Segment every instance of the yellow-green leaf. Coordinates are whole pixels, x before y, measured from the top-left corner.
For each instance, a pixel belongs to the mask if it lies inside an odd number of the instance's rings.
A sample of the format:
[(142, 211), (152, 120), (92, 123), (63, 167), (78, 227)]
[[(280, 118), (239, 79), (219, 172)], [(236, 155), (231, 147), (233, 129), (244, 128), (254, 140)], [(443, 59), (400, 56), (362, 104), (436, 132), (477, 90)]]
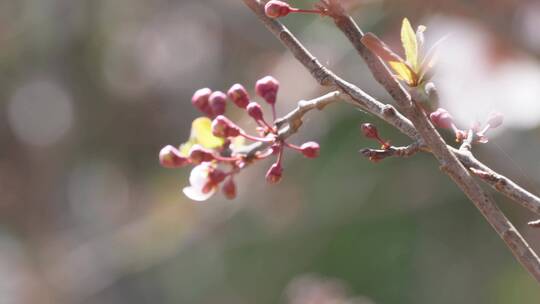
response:
[(211, 126), (212, 122), (208, 117), (199, 117), (193, 121), (192, 126), (190, 140), (194, 142), (194, 144), (198, 144), (206, 148), (212, 149), (223, 145), (224, 141), (222, 138), (217, 137), (212, 134), (212, 130)]
[(417, 77), (416, 75), (407, 64), (403, 62), (392, 61), (390, 62), (389, 63), (390, 67), (394, 70), (401, 79), (405, 81), (408, 85), (412, 87), (417, 85)]
[(180, 145), (179, 149), (180, 153), (180, 155), (184, 157), (188, 157), (189, 156), (189, 152), (192, 147), (195, 143), (193, 139), (192, 141), (191, 139), (185, 143)]
[(410, 67), (415, 71), (417, 71), (418, 63), (418, 45), (416, 37), (416, 34), (407, 18), (404, 17), (401, 30), (401, 38), (406, 57), (406, 60)]

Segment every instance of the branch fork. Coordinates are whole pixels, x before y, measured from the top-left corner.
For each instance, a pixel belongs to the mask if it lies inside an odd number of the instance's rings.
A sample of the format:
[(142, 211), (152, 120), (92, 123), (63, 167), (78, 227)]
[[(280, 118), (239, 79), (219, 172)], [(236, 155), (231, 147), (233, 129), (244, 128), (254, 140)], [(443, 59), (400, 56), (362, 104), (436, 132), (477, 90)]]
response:
[[(420, 151), (431, 152), (438, 160), (443, 170), (453, 180), (480, 211), (512, 252), (514, 256), (533, 277), (540, 283), (540, 258), (498, 207), (492, 197), (483, 190), (473, 177), (477, 177), (491, 186), (496, 190), (519, 204), (540, 215), (540, 198), (527, 191), (509, 179), (497, 173), (474, 158), (471, 150), (475, 135), (469, 132), (459, 150), (448, 146), (434, 127), (417, 101), (393, 75), (388, 68), (381, 60), (360, 42), (364, 34), (351, 17), (347, 15), (339, 0), (324, 0), (320, 3), (335, 24), (349, 40), (366, 63), (375, 78), (386, 90), (403, 113), (391, 106), (378, 101), (359, 88), (345, 81), (322, 65), (298, 40), (283, 24), (265, 15), (264, 4), (256, 0), (242, 0), (295, 57), (312, 75), (321, 85), (341, 92), (341, 97), (347, 102), (384, 120), (412, 139), (414, 143), (406, 147), (388, 147), (384, 149), (365, 149), (361, 151), (364, 156), (383, 159), (390, 156), (403, 157), (412, 155)], [(301, 119), (295, 118), (297, 114), (286, 115), (288, 123), (282, 134), (296, 133), (301, 124)], [(529, 224), (535, 227), (540, 225), (540, 220)], [(285, 124), (282, 120), (277, 119), (276, 125)], [(294, 112), (301, 113), (300, 106)]]

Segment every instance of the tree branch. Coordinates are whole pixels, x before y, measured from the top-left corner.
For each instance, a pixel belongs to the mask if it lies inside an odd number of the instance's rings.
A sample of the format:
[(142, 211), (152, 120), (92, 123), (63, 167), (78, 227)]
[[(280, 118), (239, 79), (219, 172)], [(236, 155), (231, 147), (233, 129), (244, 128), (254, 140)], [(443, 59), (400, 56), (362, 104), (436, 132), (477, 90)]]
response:
[(311, 100), (303, 100), (299, 101), (296, 108), (292, 111), (287, 114), (283, 117), (276, 120), (275, 123), (279, 130), (278, 135), (281, 139), (289, 138), (292, 134), (296, 133), (303, 123), (302, 119), (305, 114), (310, 111), (316, 109), (321, 110), (329, 104), (340, 100), (341, 93), (338, 91), (333, 91), (322, 96)]
[[(492, 198), (480, 187), (451, 150), (434, 127), (418, 103), (413, 100), (408, 92), (392, 75), (388, 70), (384, 71), (380, 69), (369, 66), (372, 72), (389, 93), (412, 122), (441, 165), (442, 170), (447, 173), (474, 204), (497, 232), (511, 250), (516, 258), (539, 283), (540, 281), (540, 260), (517, 230), (498, 207)], [(356, 39), (363, 35), (359, 28), (352, 19), (342, 9), (339, 0), (327, 0), (331, 5), (339, 8), (329, 14), (333, 16), (341, 16), (341, 18), (335, 18), (335, 23), (345, 34), (363, 58), (368, 57), (367, 63), (373, 62), (361, 41)], [(355, 36), (349, 34), (356, 32)], [(341, 23), (342, 19), (346, 22)]]
[[(303, 123), (304, 116), (309, 112), (316, 109), (321, 110), (330, 104), (341, 100), (342, 94), (338, 91), (334, 91), (310, 100), (300, 100), (298, 103), (296, 108), (281, 118), (276, 119), (275, 124), (278, 129), (278, 137), (282, 140), (284, 140), (296, 133)], [(237, 152), (244, 154), (249, 158), (254, 157), (256, 153), (269, 147), (270, 143), (258, 142), (248, 146), (242, 151)]]
[(389, 148), (385, 149), (372, 149), (368, 148), (360, 150), (361, 154), (366, 157), (373, 161), (380, 161), (388, 157), (409, 157), (419, 152), (421, 147), (416, 143), (412, 144), (407, 146), (401, 147), (390, 146)]
[[(251, 9), (274, 35), (292, 52), (296, 59), (304, 65), (321, 85), (337, 89), (344, 93), (348, 102), (355, 103), (363, 109), (385, 120), (405, 134), (417, 141), (423, 147), (424, 140), (441, 164), (441, 168), (447, 173), (477, 207), (511, 250), (518, 261), (540, 282), (540, 259), (505, 216), (488, 194), (483, 191), (463, 165), (463, 158), (476, 166), (480, 164), (477, 160), (472, 160), (464, 154), (455, 153), (456, 150), (447, 146), (424, 113), (412, 99), (409, 93), (392, 75), (380, 60), (363, 46), (359, 39), (363, 34), (351, 18), (342, 9), (338, 0), (330, 0), (326, 2), (335, 8), (330, 14), (334, 19), (337, 26), (342, 30), (365, 60), (378, 82), (382, 84), (404, 112), (410, 120), (405, 117), (391, 106), (382, 104), (358, 88), (338, 77), (319, 63), (281, 23), (267, 17), (264, 13), (263, 4), (255, 0), (242, 0)], [(516, 187), (511, 190), (519, 192)], [(511, 193), (505, 193), (509, 198)]]
[[(390, 124), (415, 141), (422, 151), (429, 151), (411, 122), (391, 105), (381, 103), (353, 85), (344, 85), (345, 81), (335, 75), (321, 65), (318, 61), (292, 34), (288, 29), (279, 22), (266, 16), (262, 4), (255, 0), (242, 0), (250, 8), (265, 25), (295, 57), (313, 76), (321, 85), (337, 89), (344, 93), (341, 98), (353, 105), (375, 115)], [(347, 37), (355, 41), (353, 45), (372, 68), (378, 71), (383, 70), (388, 72), (375, 77), (384, 87), (389, 86), (397, 81), (389, 74), (389, 71), (379, 58), (370, 53), (360, 42), (361, 32), (350, 16), (336, 15), (335, 8), (331, 7), (334, 19), (341, 30), (347, 33)], [(536, 196), (514, 183), (508, 183), (508, 187), (493, 188), (536, 214), (540, 215), (540, 199)], [(460, 152), (456, 149), (449, 146), (449, 148), (467, 168), (475, 168), (481, 170), (488, 167), (470, 155)], [(370, 107), (365, 106), (366, 102)]]

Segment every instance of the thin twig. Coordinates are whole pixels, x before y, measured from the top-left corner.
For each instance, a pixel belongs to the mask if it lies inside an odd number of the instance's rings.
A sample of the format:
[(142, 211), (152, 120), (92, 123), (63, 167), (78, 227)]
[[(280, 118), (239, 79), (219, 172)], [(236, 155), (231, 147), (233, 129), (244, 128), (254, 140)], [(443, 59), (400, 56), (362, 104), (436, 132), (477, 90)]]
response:
[(420, 146), (415, 143), (407, 146), (399, 147), (391, 146), (386, 149), (373, 149), (367, 148), (360, 150), (361, 154), (366, 157), (373, 161), (380, 161), (386, 158), (391, 157), (400, 157), (404, 158), (412, 156), (420, 151)]
[(333, 91), (317, 98), (310, 100), (303, 100), (299, 101), (296, 108), (283, 117), (276, 120), (275, 123), (279, 130), (278, 135), (280, 139), (284, 139), (288, 137), (297, 132), (300, 127), (303, 123), (302, 119), (306, 113), (314, 109), (321, 110), (328, 105), (332, 103), (340, 100), (341, 93), (338, 91)]
[[(300, 100), (298, 103), (296, 108), (281, 118), (278, 118), (275, 122), (275, 124), (278, 129), (278, 135), (279, 139), (284, 140), (290, 137), (297, 132), (301, 125), (302, 125), (304, 116), (309, 112), (313, 110), (321, 110), (330, 104), (341, 100), (342, 94), (338, 91), (334, 91), (310, 100)], [(258, 151), (262, 151), (269, 147), (269, 143), (258, 142), (244, 148), (242, 151), (236, 151), (243, 154), (244, 154), (249, 158), (254, 157)]]
[[(323, 67), (317, 60), (290, 32), (287, 28), (277, 21), (266, 17), (264, 10), (257, 0), (242, 0), (252, 10), (265, 25), (312, 75), (322, 85), (338, 89), (345, 93), (341, 95), (344, 100), (355, 106), (375, 115), (390, 124), (415, 141), (424, 152), (429, 150), (423, 143), (412, 123), (391, 105), (381, 103), (368, 95), (358, 88), (349, 84), (343, 91), (335, 82), (344, 84), (344, 81)], [(336, 16), (334, 10), (333, 18), (341, 18), (336, 23), (340, 29), (345, 30), (350, 40), (358, 41), (354, 45), (363, 58), (367, 58), (366, 61), (373, 69), (389, 71), (378, 57), (374, 56), (360, 43), (361, 31), (350, 17), (340, 15)], [(532, 211), (540, 215), (540, 198), (514, 183), (508, 183), (508, 187), (495, 189), (511, 199)], [(448, 146), (451, 150), (466, 167), (481, 169), (486, 166), (471, 155), (460, 152), (456, 149)], [(385, 73), (375, 73), (375, 75), (384, 74), (375, 78), (384, 86), (396, 81), (393, 77), (384, 77)], [(333, 82), (332, 78), (338, 79)], [(371, 106), (366, 107), (366, 103)]]
[[(482, 190), (462, 164), (464, 155), (457, 153), (457, 150), (448, 147), (422, 111), (413, 102), (410, 95), (388, 70), (376, 56), (367, 51), (360, 42), (362, 35), (361, 31), (351, 18), (342, 11), (333, 11), (334, 15), (330, 14), (335, 20), (337, 15), (342, 17), (343, 24), (336, 24), (347, 36), (368, 64), (375, 77), (385, 88), (411, 120), (414, 124), (391, 106), (385, 105), (372, 98), (360, 89), (338, 77), (319, 63), (282, 24), (265, 16), (263, 5), (255, 0), (242, 0), (250, 8), (267, 27), (293, 54), (297, 60), (303, 64), (320, 84), (338, 89), (349, 97), (347, 101), (356, 103), (364, 109), (385, 120), (416, 141), (423, 146), (423, 139), (430, 147), (432, 152), (441, 163), (441, 166), (478, 208), (509, 247), (521, 264), (540, 282), (540, 261), (535, 253), (499, 209), (489, 195)], [(330, 4), (340, 7), (338, 0), (328, 0)], [(465, 157), (466, 161), (474, 163), (478, 166), (478, 161), (474, 162), (469, 157)], [(385, 72), (381, 72), (381, 65)]]
[(478, 161), (476, 159), (471, 153), (459, 151), (461, 152), (454, 151), (454, 152), (466, 167), (476, 176), (480, 178), (495, 190), (503, 194), (510, 199), (518, 203), (536, 214), (540, 214), (540, 198), (523, 189), (523, 188), (508, 178), (494, 171), (485, 165)]
[(379, 102), (359, 88), (339, 77), (322, 65), (298, 40), (284, 25), (277, 21), (266, 16), (264, 10), (264, 4), (256, 0), (242, 0), (257, 16), (264, 24), (308, 71), (312, 74), (313, 78), (322, 86), (331, 88), (342, 92), (342, 98), (346, 101), (354, 105), (383, 119), (411, 138), (417, 140), (421, 140), (411, 122), (400, 113), (392, 106)]
[(467, 136), (463, 142), (459, 149), (461, 151), (470, 152), (472, 148), (472, 145), (475, 138), (475, 134), (473, 130), (471, 129), (469, 129), (467, 133)]
[(529, 226), (535, 228), (540, 228), (540, 220), (534, 220), (536, 221), (532, 221), (528, 223)]
[[(412, 122), (441, 165), (444, 172), (451, 177), (458, 186), (475, 205), (504, 241), (513, 253), (516, 258), (539, 283), (540, 281), (540, 259), (517, 230), (498, 207), (494, 201), (476, 182), (456, 156), (449, 148), (419, 105), (413, 100), (408, 92), (393, 76), (388, 70), (383, 72), (379, 69), (373, 68), (372, 72)], [(362, 36), (362, 32), (352, 19), (341, 9), (335, 10), (334, 15), (340, 15), (347, 20), (345, 30), (341, 28), (347, 37), (354, 37), (348, 33), (356, 31), (356, 36)], [(365, 48), (360, 40), (351, 40), (350, 41), (364, 58), (366, 54)], [(339, 0), (328, 0), (333, 6), (341, 7)], [(365, 60), (369, 63), (373, 60)]]

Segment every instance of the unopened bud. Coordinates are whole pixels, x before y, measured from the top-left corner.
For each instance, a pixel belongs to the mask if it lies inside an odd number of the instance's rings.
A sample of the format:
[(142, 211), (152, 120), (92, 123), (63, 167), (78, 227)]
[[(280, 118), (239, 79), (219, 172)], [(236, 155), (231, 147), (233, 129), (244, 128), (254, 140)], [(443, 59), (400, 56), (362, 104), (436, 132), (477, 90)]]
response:
[(213, 116), (212, 110), (209, 103), (209, 98), (212, 93), (212, 91), (208, 88), (203, 88), (198, 90), (197, 90), (192, 97), (191, 101), (193, 106), (197, 109), (203, 113), (208, 116)]
[(209, 103), (210, 107), (212, 110), (212, 114), (215, 116), (222, 115), (225, 113), (227, 97), (226, 94), (220, 91), (217, 91), (212, 93), (209, 97)]
[(279, 83), (274, 77), (270, 76), (266, 76), (256, 82), (255, 89), (256, 93), (261, 97), (268, 103), (273, 106), (276, 103), (277, 95), (279, 88)]
[(176, 148), (170, 145), (168, 145), (161, 149), (159, 155), (159, 159), (160, 163), (163, 167), (170, 168), (179, 168), (184, 166), (190, 163), (189, 159), (180, 155), (180, 151)]
[(498, 126), (502, 125), (504, 118), (503, 114), (502, 114), (498, 112), (494, 112), (490, 114), (487, 121), (487, 124), (489, 124), (490, 128), (494, 129), (495, 128), (500, 127)]
[(450, 113), (446, 110), (442, 108), (438, 108), (438, 109), (430, 114), (430, 119), (435, 126), (439, 128), (448, 129), (452, 128), (454, 124), (453, 118)]
[(307, 142), (303, 144), (302, 145), (300, 148), (303, 155), (308, 158), (315, 158), (319, 156), (320, 147), (318, 143), (311, 141), (312, 142)]
[(215, 185), (216, 185), (224, 181), (227, 176), (227, 174), (223, 171), (218, 169), (214, 169), (209, 172), (208, 177), (209, 181), (210, 181)]
[(472, 123), (470, 128), (474, 133), (475, 131), (475, 133), (480, 131), (481, 129), (481, 123), (478, 121), (476, 121)]
[(274, 163), (269, 169), (266, 174), (266, 178), (267, 182), (271, 184), (275, 184), (279, 182), (281, 180), (282, 176), (282, 170), (283, 172), (282, 166), (278, 163)]
[(377, 128), (374, 124), (368, 123), (363, 123), (361, 126), (361, 130), (364, 136), (368, 138), (377, 139), (378, 141), (379, 137), (379, 136)]
[(235, 104), (236, 105), (241, 108), (246, 108), (249, 103), (249, 95), (246, 89), (240, 84), (234, 84), (228, 91), (228, 96)]
[(260, 121), (264, 119), (262, 108), (257, 102), (250, 102), (247, 107), (247, 112), (249, 116), (258, 121)]
[(265, 6), (265, 13), (268, 17), (272, 18), (276, 18), (283, 17), (289, 14), (292, 10), (289, 4), (282, 1), (272, 0), (268, 2), (267, 2)]
[(191, 162), (195, 164), (199, 164), (203, 162), (208, 162), (214, 160), (214, 157), (211, 150), (206, 149), (199, 145), (195, 145), (190, 149), (189, 154), (189, 158)]
[(223, 193), (227, 199), (235, 199), (237, 195), (237, 192), (236, 185), (233, 179), (231, 178), (230, 178), (223, 184), (222, 191)]
[(239, 126), (238, 126), (226, 117), (222, 115), (218, 115), (212, 122), (211, 129), (212, 127), (212, 134), (217, 137), (223, 138), (234, 137), (241, 135), (241, 130)]

